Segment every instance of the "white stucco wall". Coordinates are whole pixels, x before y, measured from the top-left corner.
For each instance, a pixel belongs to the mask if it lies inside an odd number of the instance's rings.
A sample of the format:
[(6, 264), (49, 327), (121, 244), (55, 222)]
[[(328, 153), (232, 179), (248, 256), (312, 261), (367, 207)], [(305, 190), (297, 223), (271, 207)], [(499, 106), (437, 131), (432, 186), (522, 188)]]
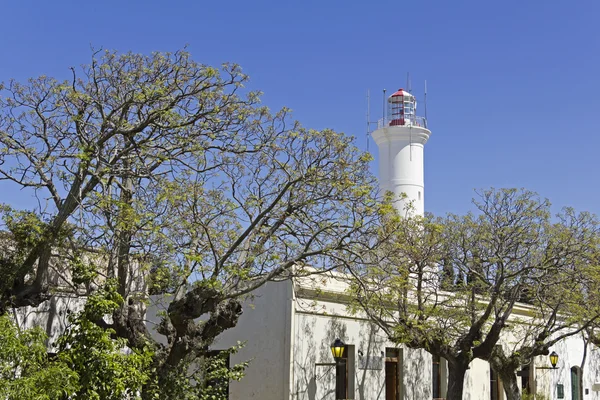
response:
[[(294, 348), (294, 375), (292, 400), (335, 400), (335, 366), (329, 364), (334, 362), (329, 345), (338, 337), (346, 344), (350, 346), (349, 369), (352, 376), (349, 386), (351, 399), (364, 400), (385, 400), (385, 356), (386, 348), (396, 348), (394, 344), (390, 343), (377, 327), (365, 319), (348, 316), (345, 304), (328, 301), (304, 301), (300, 298), (296, 303), (296, 313)], [(432, 362), (431, 355), (421, 350), (399, 349), (403, 399), (409, 400), (431, 399), (431, 378)], [(380, 358), (380, 369), (361, 369), (361, 358)]]
[[(294, 400), (333, 399), (335, 380), (335, 369), (314, 364), (333, 362), (329, 345), (338, 336), (348, 345), (354, 345), (358, 364), (358, 351), (375, 355), (395, 346), (386, 340), (385, 336), (366, 319), (349, 313), (345, 303), (344, 293), (347, 288), (346, 278), (341, 273), (312, 279), (301, 280), (295, 285), (299, 295), (295, 302), (296, 312), (294, 382)], [(580, 366), (584, 351), (584, 345), (581, 335), (575, 335), (560, 342), (552, 348), (561, 356), (557, 370), (537, 369), (536, 367), (549, 366), (548, 356), (537, 357), (531, 366), (530, 385), (539, 393), (548, 395), (549, 399), (556, 399), (556, 384), (564, 384), (564, 399), (571, 399), (571, 379), (570, 370), (572, 366)], [(403, 400), (426, 400), (431, 398), (431, 357), (427, 352), (402, 348)], [(464, 378), (464, 400), (490, 400), (490, 367), (487, 361), (474, 360)], [(385, 399), (385, 370), (361, 370), (357, 366), (354, 372), (355, 388), (354, 399)], [(600, 383), (600, 349), (588, 344), (586, 361), (582, 371), (582, 400), (600, 400), (600, 393), (592, 390), (593, 383)], [(519, 347), (526, 336), (516, 326), (504, 331), (499, 343), (509, 353)], [(528, 319), (532, 309), (526, 305), (519, 305), (515, 308), (516, 316), (510, 318)], [(519, 387), (522, 380), (518, 377)], [(522, 329), (528, 329), (526, 323)]]
[(63, 333), (67, 326), (69, 313), (75, 313), (81, 311), (85, 304), (86, 299), (83, 297), (74, 297), (67, 295), (56, 294), (46, 301), (36, 307), (25, 307), (13, 310), (14, 314), (15, 320), (21, 329), (26, 329), (34, 327), (42, 327), (48, 336), (48, 343), (50, 351), (54, 349), (53, 345), (58, 337)]
[[(395, 348), (380, 331), (361, 314), (353, 315), (349, 313), (343, 294), (348, 286), (343, 275), (322, 276), (268, 284), (257, 291), (254, 297), (245, 303), (244, 312), (237, 326), (225, 332), (211, 348), (223, 349), (245, 340), (246, 346), (232, 358), (231, 363), (252, 361), (242, 382), (232, 382), (230, 386), (230, 399), (299, 400), (335, 400), (335, 369), (329, 345), (338, 337), (350, 346), (351, 398), (358, 400), (385, 400), (385, 348)], [(532, 366), (532, 386), (549, 399), (556, 399), (556, 384), (564, 384), (564, 400), (571, 399), (570, 368), (581, 364), (584, 346), (581, 336), (577, 335), (567, 339), (552, 348), (560, 357), (557, 370), (534, 368), (549, 366), (548, 356), (537, 357)], [(432, 398), (432, 357), (425, 351), (400, 348), (401, 390), (403, 400), (428, 400)], [(490, 367), (486, 361), (474, 360), (466, 374), (464, 386), (464, 400), (490, 400)], [(592, 392), (592, 385), (600, 380), (600, 350), (589, 344), (582, 376), (583, 382), (582, 400), (600, 400), (600, 392)], [(505, 331), (500, 344), (509, 350), (519, 342), (514, 331)], [(362, 369), (360, 352), (364, 358), (380, 358), (380, 368)]]
[(294, 374), (293, 399), (302, 400), (335, 400), (335, 379), (336, 371), (334, 365), (317, 365), (321, 364), (330, 364), (334, 362), (329, 345), (338, 337), (349, 346), (354, 346), (351, 352), (355, 362), (350, 364), (351, 380), (348, 387), (354, 387), (352, 399), (379, 399), (385, 397), (384, 386), (384, 370), (358, 369), (358, 352), (362, 351), (364, 357), (379, 357), (386, 347), (382, 339), (368, 323), (347, 318), (338, 318), (324, 315), (312, 314), (297, 311), (294, 353)]
[(269, 283), (258, 289), (249, 300), (245, 302), (243, 307), (244, 311), (236, 327), (224, 332), (213, 345), (212, 349), (224, 349), (236, 345), (238, 341), (246, 342), (244, 347), (230, 359), (232, 365), (240, 362), (251, 361), (242, 382), (231, 382), (230, 387), (230, 400), (258, 399), (263, 400), (279, 400), (289, 398), (291, 331), (292, 313), (292, 285), (291, 281)]
[[(536, 369), (535, 374), (537, 392), (544, 394), (550, 399), (557, 399), (557, 385), (562, 384), (564, 388), (564, 399), (571, 400), (571, 367), (577, 367), (581, 368), (584, 351), (584, 343), (581, 335), (575, 335), (564, 340), (558, 343), (552, 348), (559, 356), (559, 360), (556, 369)], [(583, 400), (600, 400), (600, 392), (596, 391), (592, 389), (594, 383), (600, 383), (600, 349), (591, 344), (587, 346), (587, 354), (581, 371), (582, 383), (581, 387)], [(549, 363), (547, 356), (536, 357), (535, 366), (548, 367)], [(586, 395), (586, 388), (588, 392)]]
[[(221, 350), (236, 346), (240, 342), (245, 343), (239, 352), (231, 356), (229, 365), (250, 361), (242, 382), (231, 382), (229, 388), (230, 400), (258, 399), (263, 400), (279, 400), (289, 398), (290, 364), (290, 349), (292, 310), (292, 281), (270, 282), (256, 290), (243, 304), (243, 312), (236, 326), (222, 333), (211, 347), (212, 350)], [(158, 312), (165, 311), (171, 299), (153, 295), (146, 314), (147, 323), (155, 338), (166, 345), (166, 338), (155, 332), (156, 325), (160, 320)]]

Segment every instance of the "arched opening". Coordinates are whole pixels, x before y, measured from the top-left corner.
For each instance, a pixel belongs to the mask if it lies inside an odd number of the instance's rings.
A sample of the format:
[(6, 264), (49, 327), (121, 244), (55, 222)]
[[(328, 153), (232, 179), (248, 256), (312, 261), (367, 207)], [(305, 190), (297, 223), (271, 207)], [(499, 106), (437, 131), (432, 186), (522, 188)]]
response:
[(571, 369), (571, 400), (582, 400), (582, 377), (581, 368), (577, 366), (573, 366)]

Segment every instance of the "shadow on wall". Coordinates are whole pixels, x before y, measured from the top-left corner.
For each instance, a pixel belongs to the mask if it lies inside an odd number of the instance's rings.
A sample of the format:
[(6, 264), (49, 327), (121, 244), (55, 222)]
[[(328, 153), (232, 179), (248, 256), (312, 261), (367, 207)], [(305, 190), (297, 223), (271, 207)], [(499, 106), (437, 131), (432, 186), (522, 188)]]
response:
[(297, 325), (297, 333), (291, 333), (296, 335), (296, 339), (294, 342), (294, 377), (295, 387), (292, 395), (293, 399), (315, 399), (316, 391), (316, 383), (313, 370), (316, 360), (316, 356), (312, 347), (305, 352), (303, 352), (304, 341), (300, 338), (307, 337), (311, 337), (315, 330), (316, 320), (312, 320), (302, 319), (302, 324)]
[[(358, 396), (357, 400), (367, 400), (371, 398), (379, 399), (385, 397), (385, 372), (377, 369), (362, 369), (357, 365), (355, 372), (358, 392)], [(371, 357), (386, 356), (380, 352), (385, 349), (386, 339), (378, 334), (378, 328), (373, 323), (366, 323), (361, 325), (360, 334), (360, 338), (356, 348), (362, 353), (358, 353), (358, 358), (365, 357), (368, 361)], [(373, 397), (367, 397), (371, 393), (378, 393)]]
[(48, 337), (47, 343), (50, 350), (54, 349), (52, 345), (67, 326), (69, 313), (74, 312), (78, 312), (83, 308), (84, 300), (81, 298), (56, 296), (52, 296), (49, 300), (34, 308), (30, 307), (25, 307), (15, 311), (15, 318), (21, 328), (26, 329), (36, 326), (44, 328)]
[[(593, 391), (594, 384), (600, 383), (600, 349), (593, 344), (588, 342), (587, 345), (587, 353), (583, 370), (579, 366), (580, 362), (570, 367), (577, 367), (580, 378), (580, 385), (579, 389), (581, 394), (580, 398), (588, 400), (596, 399), (600, 399), (600, 391)], [(588, 391), (587, 395), (585, 392), (586, 388)], [(569, 374), (571, 374), (571, 370), (569, 369)]]
[[(333, 316), (322, 317), (304, 316), (298, 320), (296, 327), (296, 339), (294, 345), (294, 400), (332, 400), (335, 396), (336, 370), (329, 345), (338, 337), (352, 348), (348, 354), (349, 360), (349, 371), (354, 377), (348, 382), (349, 398), (360, 400), (384, 400), (386, 395), (385, 346), (391, 347), (387, 339), (374, 324), (364, 321), (350, 320)], [(423, 377), (428, 375), (422, 372), (424, 368), (431, 370), (431, 359), (427, 352), (412, 351), (409, 357), (410, 370), (415, 374), (410, 388), (406, 388), (403, 400), (419, 400), (431, 398), (431, 386), (423, 383)], [(397, 354), (402, 358), (403, 349)], [(399, 368), (404, 364), (400, 360)]]
[(412, 400), (419, 400), (432, 398), (431, 388), (431, 384), (427, 385), (422, 384), (424, 379), (430, 382), (432, 364), (431, 359), (431, 355), (424, 350), (406, 349), (404, 351), (403, 376), (403, 382), (406, 388), (404, 398)]
[(315, 365), (319, 363), (333, 363), (330, 347), (331, 343), (338, 337), (343, 341), (347, 341), (346, 324), (342, 321), (334, 317), (328, 317), (328, 322), (324, 332), (317, 332), (317, 318), (303, 318), (297, 332), (298, 336), (294, 346), (294, 373), (295, 388), (292, 399), (299, 400), (327, 400), (335, 397), (335, 377), (336, 371), (334, 365)]
[(597, 397), (593, 398), (600, 398), (600, 393), (591, 391), (591, 386), (595, 383), (600, 383), (600, 351), (597, 347), (592, 344), (589, 344), (588, 356), (584, 371), (583, 370), (584, 380), (586, 376), (589, 379), (590, 393)]

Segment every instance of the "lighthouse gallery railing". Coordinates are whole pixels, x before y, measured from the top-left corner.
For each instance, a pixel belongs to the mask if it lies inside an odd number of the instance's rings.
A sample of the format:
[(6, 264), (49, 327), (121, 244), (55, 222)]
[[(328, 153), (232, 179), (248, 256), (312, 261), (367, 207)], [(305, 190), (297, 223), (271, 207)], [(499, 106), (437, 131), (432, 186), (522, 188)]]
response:
[(391, 126), (415, 126), (422, 127), (427, 129), (427, 121), (425, 117), (417, 116), (406, 116), (401, 120), (394, 118), (390, 118), (388, 117), (379, 119), (377, 122), (377, 129), (380, 129), (384, 127)]

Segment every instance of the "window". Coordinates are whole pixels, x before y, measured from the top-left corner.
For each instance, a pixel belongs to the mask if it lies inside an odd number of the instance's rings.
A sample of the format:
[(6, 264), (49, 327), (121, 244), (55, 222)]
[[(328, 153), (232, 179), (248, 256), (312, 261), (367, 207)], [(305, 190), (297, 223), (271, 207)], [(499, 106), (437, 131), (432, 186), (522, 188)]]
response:
[(521, 377), (521, 389), (522, 393), (524, 392), (531, 393), (530, 374), (531, 369), (529, 365), (526, 365), (522, 367), (522, 369), (516, 374)]
[(556, 387), (557, 394), (557, 398), (560, 399), (564, 399), (564, 385), (559, 383), (558, 385), (557, 383), (557, 389)]
[[(226, 351), (212, 350), (207, 352), (206, 357), (207, 365), (206, 363), (204, 373), (209, 374), (216, 370), (223, 368), (230, 369), (230, 353)], [(212, 394), (220, 398), (229, 398), (229, 380), (222, 378), (217, 379), (207, 379), (205, 383), (208, 394)]]

